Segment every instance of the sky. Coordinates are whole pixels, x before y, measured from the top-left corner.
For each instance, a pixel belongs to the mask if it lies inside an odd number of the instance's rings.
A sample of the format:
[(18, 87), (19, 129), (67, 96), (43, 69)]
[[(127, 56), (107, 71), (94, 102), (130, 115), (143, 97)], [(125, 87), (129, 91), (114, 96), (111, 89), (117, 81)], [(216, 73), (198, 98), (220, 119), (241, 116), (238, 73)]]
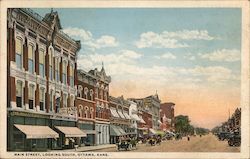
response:
[[(241, 9), (237, 8), (136, 8), (83, 8), (65, 9), (54, 8), (59, 14), (60, 20), (65, 33), (77, 40), (81, 40), (82, 47), (78, 55), (78, 68), (83, 69), (87, 71), (97, 67), (100, 71), (103, 61), (106, 74), (111, 76), (112, 80), (110, 87), (110, 95), (114, 96), (118, 96), (122, 95), (126, 98), (132, 97), (139, 98), (155, 94), (157, 92), (162, 102), (173, 102), (176, 104), (175, 109), (175, 115), (183, 114), (188, 115), (191, 120), (191, 124), (201, 127), (212, 128), (227, 120), (229, 116), (229, 112), (232, 114), (236, 107), (240, 106), (241, 31)], [(33, 10), (43, 16), (52, 9), (35, 9)]]

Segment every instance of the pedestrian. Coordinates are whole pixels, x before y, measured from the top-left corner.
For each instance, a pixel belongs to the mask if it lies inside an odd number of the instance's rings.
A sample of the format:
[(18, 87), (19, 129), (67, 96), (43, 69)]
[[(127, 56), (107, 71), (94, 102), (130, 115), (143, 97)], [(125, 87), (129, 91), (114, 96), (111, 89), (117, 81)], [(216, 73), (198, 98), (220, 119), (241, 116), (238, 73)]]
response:
[(187, 139), (189, 142), (190, 140), (190, 136), (188, 134)]

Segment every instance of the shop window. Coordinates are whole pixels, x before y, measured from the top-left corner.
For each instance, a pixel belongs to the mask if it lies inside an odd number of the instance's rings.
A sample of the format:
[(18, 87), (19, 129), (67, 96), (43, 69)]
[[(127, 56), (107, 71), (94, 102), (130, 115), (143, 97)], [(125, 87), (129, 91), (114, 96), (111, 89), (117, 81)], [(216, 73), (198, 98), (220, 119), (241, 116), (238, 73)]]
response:
[(60, 58), (55, 58), (55, 69), (56, 81), (59, 82), (60, 78), (59, 74), (60, 62)]
[(35, 105), (34, 98), (34, 85), (29, 85), (28, 97), (29, 99), (29, 109), (34, 109), (34, 103)]
[(22, 68), (22, 63), (23, 49), (23, 44), (22, 46), (23, 41), (19, 38), (17, 38), (15, 42), (15, 44), (16, 48), (15, 46), (16, 54), (16, 67), (20, 69)]
[(34, 73), (34, 46), (31, 44), (29, 44), (28, 47), (28, 69), (29, 73)]
[(41, 77), (44, 77), (45, 75), (45, 58), (44, 51), (40, 49), (39, 52), (39, 73)]
[(23, 85), (22, 81), (17, 81), (16, 90), (16, 103), (17, 107), (21, 108), (23, 104)]
[(40, 99), (40, 110), (43, 111), (44, 111), (45, 107), (44, 109), (45, 105), (45, 89), (44, 88), (40, 88), (40, 93), (39, 91)]

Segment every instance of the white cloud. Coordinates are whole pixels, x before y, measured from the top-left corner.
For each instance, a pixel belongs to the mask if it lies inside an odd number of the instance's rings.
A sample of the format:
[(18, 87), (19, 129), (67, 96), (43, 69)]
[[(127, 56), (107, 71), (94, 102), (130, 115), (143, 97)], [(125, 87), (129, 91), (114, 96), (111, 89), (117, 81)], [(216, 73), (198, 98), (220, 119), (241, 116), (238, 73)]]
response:
[(87, 31), (83, 29), (79, 28), (74, 28), (71, 27), (63, 29), (63, 33), (64, 32), (70, 36), (78, 37), (81, 41), (84, 49), (94, 50), (97, 49), (109, 47), (115, 47), (119, 45), (119, 44), (115, 37), (107, 35), (104, 35), (96, 39), (95, 39), (90, 31)]
[(211, 40), (215, 39), (215, 38), (209, 35), (207, 30), (184, 30), (180, 31), (172, 32), (164, 31), (159, 34), (151, 31), (143, 33), (140, 35), (140, 39), (134, 43), (139, 48), (146, 48), (150, 47), (159, 48), (178, 48), (189, 47), (189, 45), (185, 43), (181, 43), (180, 40)]
[(165, 53), (159, 56), (155, 56), (156, 59), (176, 59), (176, 56), (171, 53)]
[(231, 62), (240, 61), (241, 57), (241, 54), (239, 50), (235, 49), (230, 50), (228, 49), (224, 49), (220, 50), (217, 50), (213, 52), (204, 54), (199, 54), (200, 58), (207, 59), (209, 59), (211, 61), (222, 61)]
[(183, 56), (184, 58), (192, 61), (196, 60), (196, 56), (191, 54), (192, 53), (188, 53)]

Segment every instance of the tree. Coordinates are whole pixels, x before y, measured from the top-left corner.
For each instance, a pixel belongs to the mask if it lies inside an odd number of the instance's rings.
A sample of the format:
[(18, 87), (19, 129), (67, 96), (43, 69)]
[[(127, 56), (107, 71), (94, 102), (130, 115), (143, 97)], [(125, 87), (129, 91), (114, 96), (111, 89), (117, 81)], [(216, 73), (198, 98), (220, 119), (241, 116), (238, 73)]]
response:
[(180, 115), (179, 115), (175, 117), (175, 128), (176, 132), (180, 133), (181, 134), (185, 135), (189, 134), (192, 129), (193, 128), (189, 126), (192, 126), (190, 125), (190, 121), (188, 116)]

